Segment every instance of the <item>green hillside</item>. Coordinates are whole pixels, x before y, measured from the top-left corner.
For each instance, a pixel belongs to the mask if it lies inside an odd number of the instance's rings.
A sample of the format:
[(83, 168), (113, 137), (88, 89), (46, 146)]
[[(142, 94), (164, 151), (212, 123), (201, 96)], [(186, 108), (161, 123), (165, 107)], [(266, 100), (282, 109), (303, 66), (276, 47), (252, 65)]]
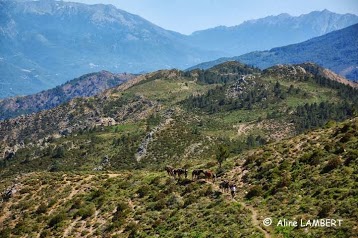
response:
[[(356, 214), (338, 210), (339, 204), (343, 207), (352, 206), (356, 198), (355, 191), (357, 123), (356, 119), (358, 90), (314, 72), (316, 65), (275, 66), (264, 71), (235, 62), (228, 62), (207, 70), (195, 70), (188, 72), (176, 70), (163, 70), (140, 76), (93, 98), (79, 98), (47, 111), (0, 122), (1, 151), (5, 152), (0, 163), (1, 192), (13, 185), (14, 194), (1, 203), (0, 230), (3, 237), (22, 237), (26, 234), (43, 237), (129, 237), (288, 237), (302, 233), (301, 229), (277, 229), (261, 227), (263, 216), (279, 217), (286, 214), (292, 220), (304, 214), (315, 219), (318, 213), (338, 198), (348, 197), (347, 202), (337, 203), (325, 215), (347, 220), (343, 228), (329, 230), (309, 229), (305, 237), (317, 237), (329, 235), (340, 237), (351, 237), (355, 235)], [(225, 179), (230, 179), (238, 185), (240, 191), (234, 201), (228, 193), (220, 190), (219, 183)], [(189, 179), (175, 179), (167, 175), (164, 169), (166, 165), (189, 169)], [(202, 179), (191, 181), (191, 173), (193, 169), (213, 170), (217, 175), (216, 181)], [(322, 183), (323, 178), (331, 178), (335, 183)], [(286, 204), (286, 208), (278, 207), (278, 202)], [(290, 200), (301, 195), (295, 204)], [(314, 181), (304, 180), (313, 175)], [(332, 122), (345, 120), (343, 124)], [(317, 182), (321, 187), (318, 194)], [(223, 162), (219, 167), (218, 159)]]

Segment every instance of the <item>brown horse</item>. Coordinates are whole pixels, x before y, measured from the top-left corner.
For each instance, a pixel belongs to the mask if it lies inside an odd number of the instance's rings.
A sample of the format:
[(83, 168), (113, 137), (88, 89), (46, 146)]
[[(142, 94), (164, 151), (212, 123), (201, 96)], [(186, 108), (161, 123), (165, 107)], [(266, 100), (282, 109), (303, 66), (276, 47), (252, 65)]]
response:
[(170, 166), (167, 165), (165, 168), (165, 169), (167, 172), (169, 176), (175, 176), (174, 173), (174, 168)]
[(204, 173), (206, 179), (212, 179), (214, 182), (216, 177), (215, 173), (213, 173), (213, 172), (209, 170), (205, 170)]
[(201, 175), (199, 174), (204, 174), (204, 170), (200, 169), (196, 169), (192, 171), (192, 180), (194, 180), (194, 178), (199, 179), (197, 178)]
[(186, 169), (178, 168), (180, 169), (175, 169), (173, 170), (174, 176), (178, 176), (179, 180), (183, 174), (185, 177), (186, 178), (187, 178), (188, 170)]
[(225, 180), (223, 181), (219, 184), (219, 186), (222, 190), (223, 189), (224, 192), (228, 192), (230, 188), (230, 184), (229, 181)]

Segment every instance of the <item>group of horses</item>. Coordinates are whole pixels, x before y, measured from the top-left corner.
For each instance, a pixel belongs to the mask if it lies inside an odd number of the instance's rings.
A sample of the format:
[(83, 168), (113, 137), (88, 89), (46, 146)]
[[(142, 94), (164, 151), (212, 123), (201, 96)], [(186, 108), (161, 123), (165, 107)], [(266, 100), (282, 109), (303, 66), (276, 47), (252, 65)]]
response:
[(224, 189), (222, 190), (226, 192), (233, 191), (235, 192), (236, 190), (236, 185), (234, 183), (227, 181), (229, 180), (226, 180), (222, 181), (219, 185), (220, 189)]
[[(198, 169), (194, 169), (192, 172), (192, 180), (202, 178), (215, 180), (216, 178), (216, 174), (209, 170)], [(171, 166), (166, 165), (165, 169), (169, 176), (180, 179), (182, 175), (184, 175), (186, 179), (188, 175), (188, 170), (183, 168), (174, 168)], [(230, 191), (233, 198), (234, 198), (236, 191), (236, 186), (234, 183), (227, 181), (229, 180), (224, 180), (219, 184), (220, 190), (221, 188), (224, 192), (228, 192)]]
[[(192, 172), (192, 180), (197, 179), (198, 179), (202, 176), (201, 175), (206, 179), (211, 179), (214, 181), (216, 177), (215, 173), (209, 170), (198, 169), (194, 169)], [(171, 166), (166, 166), (165, 169), (167, 171), (168, 175), (175, 177), (173, 178), (178, 178), (180, 179), (182, 175), (184, 175), (186, 179), (188, 175), (188, 171), (187, 169), (179, 168), (174, 168)]]
[(187, 179), (188, 171), (187, 169), (179, 168), (177, 169), (170, 166), (166, 166), (165, 169), (167, 171), (168, 175), (173, 176), (174, 178), (178, 177), (180, 179), (183, 174)]

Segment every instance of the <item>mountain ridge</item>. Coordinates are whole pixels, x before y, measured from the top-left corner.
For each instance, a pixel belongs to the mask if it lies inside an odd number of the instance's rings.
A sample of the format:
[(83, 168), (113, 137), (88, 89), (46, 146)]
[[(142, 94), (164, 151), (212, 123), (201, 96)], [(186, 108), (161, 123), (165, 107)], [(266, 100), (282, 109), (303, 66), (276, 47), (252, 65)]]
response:
[[(143, 72), (161, 68), (184, 67), (219, 54), (211, 51), (199, 50), (187, 45), (182, 38), (181, 34), (172, 31), (168, 31), (140, 17), (108, 5), (88, 5), (80, 3), (71, 3), (59, 1), (34, 1), (24, 2), (2, 1), (1, 15), (7, 16), (2, 19), (4, 23), (0, 30), (2, 44), (0, 50), (0, 71), (4, 73), (1, 80), (0, 97), (32, 93), (56, 86), (77, 76), (100, 69), (115, 72)], [(34, 46), (37, 50), (33, 51)]]
[[(18, 95), (26, 95), (36, 93), (42, 90), (54, 87), (80, 75), (98, 70), (106, 70), (112, 72), (148, 72), (159, 69), (178, 68), (183, 69), (193, 65), (227, 55), (231, 55), (236, 51), (228, 50), (231, 46), (223, 41), (219, 41), (212, 37), (196, 40), (196, 34), (188, 36), (172, 31), (166, 30), (138, 16), (116, 8), (110, 5), (90, 5), (58, 1), (1, 1), (1, 14), (3, 23), (0, 28), (1, 41), (0, 54), (0, 71), (4, 75), (0, 80), (0, 98)], [(345, 26), (352, 23), (358, 17), (334, 14), (329, 12), (326, 20), (318, 14), (318, 22), (324, 22), (324, 28), (330, 30)], [(281, 36), (274, 39), (275, 46), (290, 44)], [(214, 47), (201, 47), (211, 40), (225, 50), (219, 50)], [(220, 33), (221, 38), (230, 39), (239, 42), (240, 38), (225, 35)], [(305, 35), (305, 40), (320, 33), (316, 30), (312, 30), (311, 35)], [(287, 34), (298, 40), (301, 39), (298, 33), (292, 34), (288, 30)], [(247, 52), (254, 48), (241, 42), (240, 45), (245, 48)], [(246, 32), (242, 38), (247, 39), (253, 36), (252, 32)], [(309, 29), (313, 27), (309, 22), (314, 22), (311, 18), (303, 28)], [(258, 29), (263, 35), (267, 33)], [(280, 28), (278, 32), (286, 31)], [(38, 51), (33, 51), (34, 46)], [(255, 46), (263, 45), (260, 43)]]
[(100, 72), (87, 74), (67, 82), (54, 88), (31, 95), (21, 97), (7, 98), (0, 101), (0, 109), (1, 113), (0, 120), (18, 116), (22, 114), (28, 114), (55, 107), (72, 99), (78, 97), (89, 97), (98, 94), (107, 89), (111, 88), (136, 77), (135, 75), (127, 74), (113, 74), (107, 71), (102, 71)]
[(357, 37), (358, 33), (358, 24), (356, 24), (340, 30), (339, 30), (296, 44), (275, 48), (265, 51), (258, 51), (234, 57), (226, 57), (200, 64), (189, 68), (189, 70), (195, 68), (209, 68), (216, 64), (231, 60), (235, 60), (262, 68), (266, 68), (278, 64), (294, 64), (308, 62), (313, 62), (318, 64), (352, 80), (358, 79), (356, 78), (358, 63), (357, 59), (358, 45)]
[[(222, 110), (234, 111), (247, 110), (252, 110), (255, 104), (261, 110), (265, 111), (271, 102), (279, 116), (287, 106), (284, 102), (288, 96), (293, 97), (294, 105), (318, 100), (319, 102), (327, 97), (327, 91), (323, 95), (311, 96), (302, 100), (303, 94), (302, 90), (306, 90), (305, 96), (309, 95), (310, 84), (316, 84), (320, 87), (329, 88), (329, 95), (340, 98), (346, 97), (354, 91), (344, 86), (339, 82), (329, 79), (321, 68), (313, 64), (286, 66), (275, 66), (264, 71), (259, 70), (237, 62), (227, 62), (205, 71), (194, 70), (189, 72), (177, 70), (162, 70), (139, 76), (120, 85), (106, 90), (94, 97), (73, 99), (49, 110), (0, 121), (0, 134), (5, 144), (27, 140), (31, 139), (35, 141), (50, 136), (65, 136), (80, 131), (92, 130), (103, 124), (107, 126), (140, 121), (157, 111), (165, 114), (172, 107), (183, 107), (191, 113), (218, 113)], [(270, 78), (278, 79), (284, 86), (277, 86)], [(343, 88), (344, 93), (336, 95), (335, 88)], [(240, 79), (243, 75), (248, 75), (250, 83)], [(275, 87), (286, 88), (276, 91)], [(275, 108), (282, 103), (282, 109)], [(303, 89), (291, 90), (299, 86)], [(199, 111), (190, 109), (198, 107)], [(271, 115), (265, 115), (269, 120)], [(273, 86), (274, 94), (270, 91)], [(334, 102), (342, 100), (337, 98)]]
[[(246, 21), (238, 25), (229, 27), (221, 26), (195, 32), (192, 35), (192, 43), (196, 46), (208, 49), (208, 48), (226, 52), (227, 56), (232, 56), (239, 55), (259, 50), (265, 50), (286, 45), (298, 43), (327, 33), (347, 27), (354, 24), (358, 23), (358, 16), (351, 14), (339, 14), (331, 12), (327, 10), (315, 11), (297, 16), (292, 16), (286, 13), (274, 16), (268, 16), (263, 18)], [(219, 46), (216, 42), (220, 42)]]

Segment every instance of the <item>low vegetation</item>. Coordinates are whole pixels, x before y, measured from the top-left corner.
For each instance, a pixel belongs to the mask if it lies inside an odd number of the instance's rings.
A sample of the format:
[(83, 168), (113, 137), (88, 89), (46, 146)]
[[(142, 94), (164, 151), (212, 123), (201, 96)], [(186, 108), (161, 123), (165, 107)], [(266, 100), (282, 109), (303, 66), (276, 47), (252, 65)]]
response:
[[(357, 168), (357, 89), (331, 81), (301, 66), (279, 66), (263, 71), (237, 63), (229, 62), (205, 71), (164, 70), (144, 75), (93, 98), (78, 98), (51, 110), (0, 122), (2, 139), (0, 147), (5, 153), (0, 162), (0, 190), (4, 191), (0, 220), (0, 237), (21, 237), (25, 235), (45, 237), (155, 237), (263, 237), (265, 231), (276, 237), (330, 237), (354, 237), (357, 217), (354, 205)], [(308, 218), (341, 218), (346, 221), (341, 228), (326, 230), (317, 228), (308, 230), (261, 226), (263, 216), (278, 219), (283, 216), (291, 219)], [(190, 174), (193, 169), (212, 170), (217, 176), (217, 181), (199, 179), (192, 181)], [(189, 170), (189, 178), (174, 179), (163, 170), (166, 165)], [(235, 199), (219, 188), (219, 183), (226, 179), (237, 184), (239, 193)]]

